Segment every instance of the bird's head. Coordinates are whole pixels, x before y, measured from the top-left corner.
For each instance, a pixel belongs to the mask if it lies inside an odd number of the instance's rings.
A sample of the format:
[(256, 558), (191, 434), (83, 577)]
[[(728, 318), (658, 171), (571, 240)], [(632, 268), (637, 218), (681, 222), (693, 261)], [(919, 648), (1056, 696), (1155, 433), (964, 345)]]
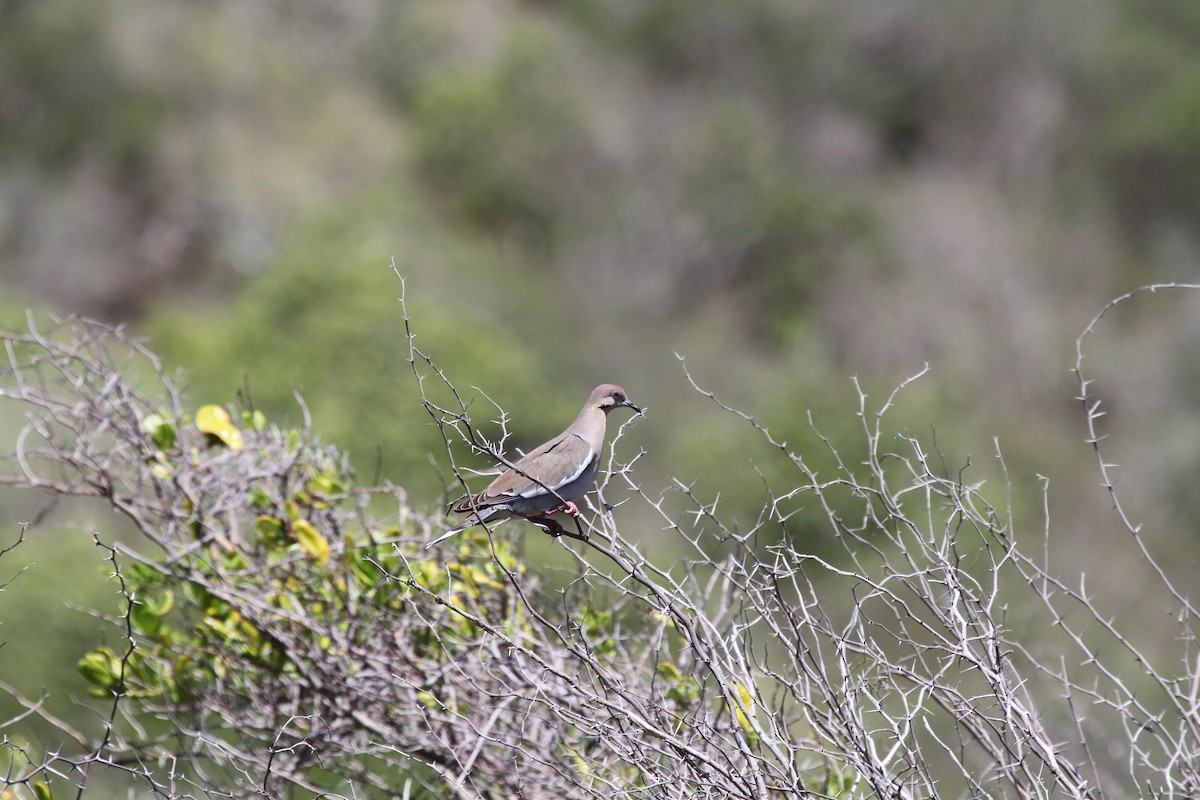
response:
[(611, 384), (604, 384), (594, 389), (589, 399), (589, 405), (593, 405), (606, 413), (620, 406), (628, 407), (638, 414), (643, 413), (641, 408), (628, 399), (624, 390), (619, 386)]

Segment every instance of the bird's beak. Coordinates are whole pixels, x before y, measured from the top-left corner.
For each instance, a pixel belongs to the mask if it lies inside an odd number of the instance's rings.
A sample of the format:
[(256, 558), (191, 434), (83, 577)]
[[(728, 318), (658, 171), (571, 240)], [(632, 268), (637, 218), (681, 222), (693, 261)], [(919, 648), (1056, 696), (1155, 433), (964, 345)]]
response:
[(644, 414), (643, 409), (638, 406), (631, 401), (626, 399), (620, 404), (630, 408), (638, 414)]

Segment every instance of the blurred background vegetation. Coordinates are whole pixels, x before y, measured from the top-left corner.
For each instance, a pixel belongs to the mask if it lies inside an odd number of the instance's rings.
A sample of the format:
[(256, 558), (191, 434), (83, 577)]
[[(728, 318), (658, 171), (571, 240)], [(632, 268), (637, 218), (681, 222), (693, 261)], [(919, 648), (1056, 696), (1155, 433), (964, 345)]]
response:
[[(392, 259), (404, 277), (418, 342), (490, 419), (489, 396), (512, 414), (516, 446), (530, 446), (561, 429), (592, 385), (615, 380), (649, 410), (621, 446), (647, 449), (636, 476), (655, 495), (676, 476), (744, 525), (754, 524), (769, 487), (786, 491), (786, 467), (744, 427), (690, 390), (675, 354), (720, 398), (753, 414), (826, 473), (832, 468), (806, 414), (851, 458), (859, 446), (855, 374), (875, 403), (927, 362), (933, 371), (903, 395), (892, 422), (941, 446), (950, 473), (972, 461), (994, 479), (995, 438), (1006, 457), (1017, 516), (1039, 527), (1041, 475), (1050, 479), (1050, 513), (1061, 570), (1112, 586), (1113, 612), (1157, 619), (1161, 609), (1143, 607), (1089, 452), (1071, 374), (1075, 337), (1108, 298), (1146, 282), (1200, 279), (1200, 6), (1190, 0), (996, 0), (985, 5), (916, 0), (643, 0), (175, 2), (160, 0), (0, 0), (0, 320), (23, 327), (25, 308), (126, 322), (182, 373), (193, 404), (249, 402), (281, 421), (300, 419), (293, 391), (304, 396), (322, 438), (348, 448), (363, 481), (390, 480), (431, 509), (446, 499), (446, 452), (416, 399)], [(1200, 504), (1193, 486), (1200, 462), (1199, 297), (1142, 297), (1113, 316), (1090, 342), (1090, 366), (1107, 405), (1126, 498), (1182, 575), (1195, 571)], [(96, 640), (99, 623), (69, 605), (116, 603), (84, 528), (112, 520), (61, 509), (21, 547), (33, 566), (0, 597), (0, 677), (35, 697), (46, 686), (62, 714), (73, 714), (74, 660)], [(5, 542), (36, 509), (36, 498), (4, 496)], [(623, 522), (652, 544), (657, 521), (632, 505)], [(0, 430), (9, 442), (21, 425), (19, 409), (0, 409)], [(554, 549), (531, 539), (530, 552), (554, 564)], [(802, 515), (783, 535), (806, 536)]]

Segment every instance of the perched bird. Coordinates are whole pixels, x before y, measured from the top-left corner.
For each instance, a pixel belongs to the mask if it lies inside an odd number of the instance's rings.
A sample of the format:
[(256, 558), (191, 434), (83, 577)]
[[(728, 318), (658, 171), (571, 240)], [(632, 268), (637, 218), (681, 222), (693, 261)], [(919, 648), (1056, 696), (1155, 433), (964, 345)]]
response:
[(425, 546), (430, 547), (474, 525), (519, 516), (546, 528), (553, 536), (563, 533), (563, 528), (549, 516), (564, 511), (573, 517), (580, 514), (574, 500), (582, 496), (592, 485), (597, 473), (605, 438), (607, 414), (615, 408), (625, 406), (640, 414), (643, 410), (629, 400), (621, 387), (604, 383), (592, 391), (576, 419), (564, 432), (533, 450), (500, 475), (484, 491), (469, 496), (451, 509), (457, 512), (471, 512), (469, 517)]

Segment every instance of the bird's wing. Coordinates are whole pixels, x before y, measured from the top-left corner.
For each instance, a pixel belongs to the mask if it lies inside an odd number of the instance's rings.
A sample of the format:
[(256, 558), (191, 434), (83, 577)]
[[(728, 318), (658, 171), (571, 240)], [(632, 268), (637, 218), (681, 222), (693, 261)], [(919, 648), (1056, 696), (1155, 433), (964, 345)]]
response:
[(504, 472), (483, 491), (457, 505), (454, 510), (460, 512), (505, 502), (519, 498), (526, 499), (555, 491), (572, 482), (584, 472), (595, 456), (592, 446), (579, 435), (568, 431), (538, 447), (516, 462), (515, 467)]

